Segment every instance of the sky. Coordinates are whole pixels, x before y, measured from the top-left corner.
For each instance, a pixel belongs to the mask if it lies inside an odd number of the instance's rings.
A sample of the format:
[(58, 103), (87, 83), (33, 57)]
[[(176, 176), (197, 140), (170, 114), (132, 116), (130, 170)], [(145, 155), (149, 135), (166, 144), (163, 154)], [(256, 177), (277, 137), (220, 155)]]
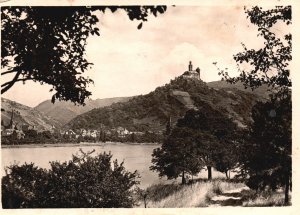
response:
[[(140, 95), (149, 93), (157, 87), (167, 83), (187, 70), (189, 61), (193, 63), (194, 69), (199, 67), (201, 71), (201, 79), (206, 82), (221, 80), (218, 71), (212, 62), (217, 62), (220, 68), (228, 68), (232, 76), (237, 75), (236, 66), (233, 55), (243, 50), (241, 43), (245, 43), (247, 47), (258, 48), (262, 46), (262, 39), (257, 37), (258, 32), (256, 26), (252, 25), (246, 18), (243, 6), (179, 6), (173, 7), (169, 6), (166, 12), (155, 17), (151, 16), (148, 21), (144, 23), (142, 29), (138, 30), (139, 21), (130, 21), (125, 12), (120, 10), (114, 13), (106, 10), (105, 14), (98, 12), (100, 36), (90, 36), (87, 42), (86, 56), (89, 61), (95, 65), (84, 75), (92, 78), (95, 83), (88, 88), (92, 93), (91, 99)], [(26, 81), (25, 85), (17, 82), (3, 97), (34, 107), (45, 100), (51, 98), (52, 93), (49, 92), (50, 86), (40, 84)]]

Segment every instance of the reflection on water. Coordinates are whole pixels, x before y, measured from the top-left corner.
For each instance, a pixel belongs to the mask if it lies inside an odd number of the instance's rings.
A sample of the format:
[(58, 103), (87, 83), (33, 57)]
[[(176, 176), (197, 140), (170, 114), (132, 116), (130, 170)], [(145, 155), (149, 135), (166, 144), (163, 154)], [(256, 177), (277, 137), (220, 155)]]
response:
[[(2, 148), (2, 161), (1, 170), (4, 175), (4, 167), (14, 163), (22, 164), (26, 162), (28, 163), (32, 162), (38, 166), (44, 168), (50, 168), (49, 161), (67, 161), (71, 159), (72, 155), (78, 153), (80, 148), (85, 152), (92, 151), (94, 148), (96, 152), (93, 154), (99, 153), (104, 151), (111, 152), (113, 156), (113, 160), (117, 159), (119, 163), (124, 161), (124, 165), (127, 170), (132, 171), (138, 170), (141, 177), (140, 180), (141, 182), (140, 187), (145, 188), (152, 184), (161, 183), (166, 183), (166, 178), (160, 179), (157, 173), (149, 170), (151, 163), (151, 156), (153, 149), (159, 147), (159, 145), (142, 145), (118, 144), (115, 143), (111, 144), (107, 144), (88, 146), (74, 146), (52, 147), (19, 148)], [(199, 177), (207, 178), (207, 172), (203, 170), (199, 175)], [(223, 177), (224, 175), (215, 171), (213, 175), (215, 177)]]

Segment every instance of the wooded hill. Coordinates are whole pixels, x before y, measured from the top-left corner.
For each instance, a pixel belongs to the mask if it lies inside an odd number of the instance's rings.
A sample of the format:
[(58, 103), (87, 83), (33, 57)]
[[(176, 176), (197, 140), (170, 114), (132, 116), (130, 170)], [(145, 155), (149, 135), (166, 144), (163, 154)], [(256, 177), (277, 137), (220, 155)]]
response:
[(49, 130), (54, 126), (59, 129), (62, 125), (60, 122), (47, 115), (32, 108), (14, 101), (8, 100), (10, 99), (1, 98), (1, 122), (3, 126), (7, 126), (9, 125), (11, 120), (12, 112), (13, 110), (13, 124), (16, 125), (21, 128), (23, 124), (24, 125), (28, 125), (33, 126), (39, 131), (44, 130)]
[(83, 106), (81, 105), (76, 105), (73, 103), (69, 101), (57, 101), (53, 104), (51, 100), (47, 100), (41, 103), (35, 107), (35, 109), (46, 114), (47, 115), (58, 121), (63, 125), (67, 123), (78, 115), (82, 114), (91, 110), (95, 108), (98, 108), (108, 106), (114, 103), (127, 101), (131, 98), (129, 97), (114, 97), (116, 98), (95, 99), (97, 100), (87, 99), (86, 99), (85, 103), (87, 104)]
[(248, 126), (251, 120), (250, 112), (252, 107), (258, 99), (264, 99), (261, 95), (243, 91), (235, 88), (218, 87), (220, 88), (209, 87), (205, 82), (193, 79), (186, 79), (182, 77), (177, 77), (168, 84), (164, 86), (156, 88), (153, 92), (145, 95), (136, 96), (126, 102), (112, 104), (111, 106), (101, 108), (97, 108), (76, 117), (67, 124), (66, 127), (76, 129), (80, 128), (93, 129), (97, 129), (104, 125), (110, 128), (115, 128), (119, 126), (123, 127), (131, 131), (154, 131), (152, 132), (164, 131), (170, 118), (173, 125), (177, 122), (178, 118), (183, 117), (186, 111), (192, 108), (204, 111), (210, 113), (208, 109), (220, 112), (231, 119), (240, 127), (244, 127)]

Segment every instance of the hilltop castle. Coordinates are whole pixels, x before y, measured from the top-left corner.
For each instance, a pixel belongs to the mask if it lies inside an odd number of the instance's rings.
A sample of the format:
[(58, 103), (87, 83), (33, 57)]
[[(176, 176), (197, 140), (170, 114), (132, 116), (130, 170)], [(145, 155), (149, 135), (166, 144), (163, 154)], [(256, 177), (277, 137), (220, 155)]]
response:
[(199, 67), (195, 70), (193, 70), (193, 66), (191, 61), (190, 60), (188, 67), (188, 71), (185, 71), (182, 76), (185, 78), (190, 78), (194, 79), (201, 80), (200, 75), (200, 71)]

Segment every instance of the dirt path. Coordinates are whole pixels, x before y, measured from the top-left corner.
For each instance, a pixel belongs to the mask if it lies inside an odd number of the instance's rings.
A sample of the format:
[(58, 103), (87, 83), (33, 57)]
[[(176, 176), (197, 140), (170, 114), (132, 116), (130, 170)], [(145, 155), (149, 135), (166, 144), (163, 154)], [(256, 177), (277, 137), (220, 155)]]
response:
[(232, 190), (229, 190), (222, 193), (212, 197), (210, 201), (211, 204), (209, 205), (210, 207), (223, 206), (242, 206), (244, 198), (243, 200), (243, 198), (250, 188), (246, 187), (247, 186)]

